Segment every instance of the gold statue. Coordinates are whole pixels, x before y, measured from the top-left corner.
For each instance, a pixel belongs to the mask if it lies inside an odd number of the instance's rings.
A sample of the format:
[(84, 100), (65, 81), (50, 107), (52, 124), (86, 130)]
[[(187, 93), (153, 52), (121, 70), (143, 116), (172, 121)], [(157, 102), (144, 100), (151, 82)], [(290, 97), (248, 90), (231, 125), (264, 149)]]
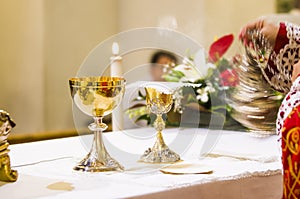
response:
[(11, 129), (16, 125), (7, 112), (0, 110), (0, 181), (11, 182), (15, 182), (17, 179), (18, 175), (17, 171), (11, 169), (10, 160), (8, 153), (9, 151), (8, 146), (9, 148), (9, 142), (8, 144), (7, 138)]

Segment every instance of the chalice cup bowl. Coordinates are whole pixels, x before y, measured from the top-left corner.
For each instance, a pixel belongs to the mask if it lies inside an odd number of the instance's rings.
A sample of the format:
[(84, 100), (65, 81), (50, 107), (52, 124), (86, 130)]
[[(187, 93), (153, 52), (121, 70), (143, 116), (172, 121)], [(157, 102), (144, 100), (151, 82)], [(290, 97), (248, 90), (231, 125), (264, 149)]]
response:
[(125, 79), (120, 77), (84, 77), (80, 78), (71, 78), (69, 81), (70, 86), (71, 94), (73, 101), (80, 110), (84, 113), (94, 118), (94, 122), (87, 127), (94, 132), (94, 136), (92, 146), (87, 156), (74, 167), (74, 170), (88, 172), (120, 171), (124, 170), (123, 166), (119, 164), (116, 160), (111, 157), (107, 151), (103, 142), (102, 136), (102, 132), (106, 130), (108, 126), (102, 122), (102, 118), (107, 115), (111, 113), (120, 103), (123, 97), (125, 89)]
[(149, 87), (145, 87), (146, 95), (146, 101), (148, 109), (153, 113), (156, 114), (156, 119), (153, 124), (156, 131), (156, 141), (153, 147), (146, 150), (140, 159), (141, 162), (150, 163), (172, 163), (176, 162), (180, 160), (180, 156), (169, 148), (165, 143), (162, 134), (162, 132), (165, 127), (165, 122), (162, 115), (168, 113), (172, 107), (173, 101), (173, 97), (172, 93), (165, 93), (157, 90), (157, 89)]

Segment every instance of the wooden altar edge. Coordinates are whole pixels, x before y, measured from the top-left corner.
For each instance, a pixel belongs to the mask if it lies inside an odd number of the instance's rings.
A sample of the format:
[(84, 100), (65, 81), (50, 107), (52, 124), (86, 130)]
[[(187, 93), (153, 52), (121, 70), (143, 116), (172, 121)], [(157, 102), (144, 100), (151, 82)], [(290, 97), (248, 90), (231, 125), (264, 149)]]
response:
[[(79, 134), (77, 130), (75, 129), (66, 129), (68, 130), (49, 131), (43, 132), (23, 133), (16, 133), (12, 132), (8, 138), (9, 145), (10, 144), (17, 144), (31, 142), (46, 140), (63, 138), (70, 137), (78, 136)], [(80, 131), (80, 135), (84, 135), (91, 134), (93, 133), (87, 130), (85, 131)], [(108, 129), (105, 131), (109, 132), (112, 131), (111, 124), (108, 124)]]
[(14, 133), (12, 132), (8, 138), (8, 142), (11, 144), (16, 144), (30, 142), (39, 141), (44, 140), (61, 138), (68, 137), (77, 136), (78, 134), (76, 130), (74, 129), (69, 129), (71, 130), (53, 131), (42, 132), (24, 133)]
[(273, 174), (275, 175), (263, 176), (255, 176), (247, 177), (239, 179), (225, 180), (210, 182), (202, 184), (196, 184), (179, 188), (171, 188), (168, 190), (142, 195), (127, 197), (127, 199), (149, 199), (172, 198), (184, 198), (188, 199), (209, 198), (237, 199), (246, 198), (281, 198), (282, 194), (282, 174)]

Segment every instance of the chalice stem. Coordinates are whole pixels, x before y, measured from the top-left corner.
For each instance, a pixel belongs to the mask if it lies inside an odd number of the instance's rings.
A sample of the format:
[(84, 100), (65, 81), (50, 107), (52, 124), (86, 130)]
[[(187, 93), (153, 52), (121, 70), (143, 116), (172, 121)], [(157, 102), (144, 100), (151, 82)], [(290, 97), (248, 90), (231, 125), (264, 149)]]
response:
[(105, 159), (107, 155), (107, 152), (103, 142), (102, 131), (95, 131), (94, 134), (94, 138), (92, 147), (90, 152), (92, 156), (100, 161), (106, 160)]
[(92, 145), (91, 149), (89, 153), (74, 169), (75, 170), (79, 170), (92, 172), (113, 171), (119, 170), (120, 171), (124, 170), (124, 167), (121, 165), (114, 159), (110, 156), (105, 147), (103, 140), (102, 132), (107, 129), (107, 125), (106, 124), (102, 122), (102, 117), (95, 117), (94, 119), (94, 123), (93, 123), (89, 125), (89, 129), (94, 132), (94, 136)]
[(107, 125), (102, 122), (102, 117), (94, 117), (94, 123), (89, 126), (90, 130), (94, 131), (94, 137), (92, 147), (90, 152), (92, 156), (100, 161), (104, 161), (106, 159), (107, 153), (106, 149), (103, 142), (102, 132), (106, 130), (107, 129)]

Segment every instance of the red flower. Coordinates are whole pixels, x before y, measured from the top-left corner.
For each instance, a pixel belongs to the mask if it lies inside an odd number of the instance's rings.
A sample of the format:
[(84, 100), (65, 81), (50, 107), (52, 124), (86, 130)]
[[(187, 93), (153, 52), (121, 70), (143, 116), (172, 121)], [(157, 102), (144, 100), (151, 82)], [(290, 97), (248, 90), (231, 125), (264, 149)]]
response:
[(227, 69), (223, 71), (220, 75), (220, 84), (223, 86), (227, 86), (232, 87), (237, 85), (239, 81), (238, 76), (236, 71), (232, 69)]
[(214, 63), (219, 60), (228, 49), (231, 45), (233, 41), (234, 37), (233, 34), (228, 34), (230, 35), (226, 35), (220, 38), (211, 45), (209, 51), (209, 61), (213, 62)]

